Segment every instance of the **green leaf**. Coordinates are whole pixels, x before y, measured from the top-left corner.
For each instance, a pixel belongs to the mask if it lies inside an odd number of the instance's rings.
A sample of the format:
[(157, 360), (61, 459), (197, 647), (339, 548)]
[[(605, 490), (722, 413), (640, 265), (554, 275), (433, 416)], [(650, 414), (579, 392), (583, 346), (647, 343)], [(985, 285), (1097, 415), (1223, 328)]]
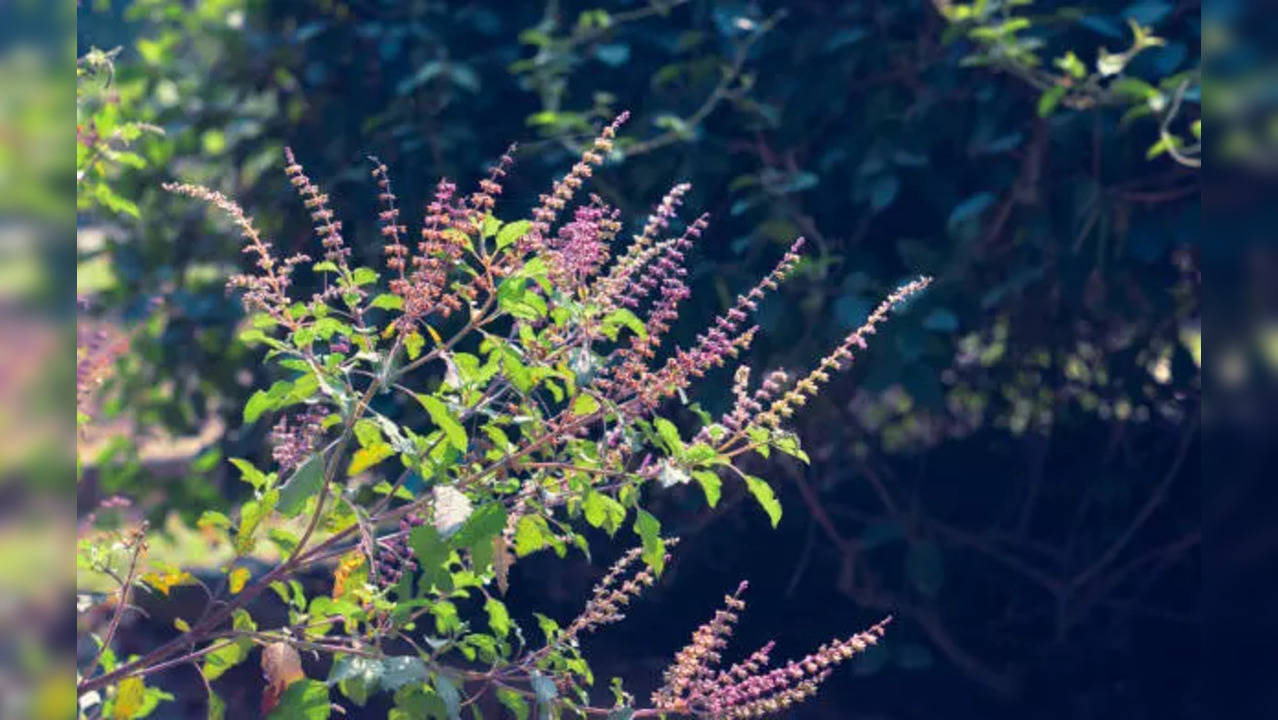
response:
[(366, 703), (368, 698), (378, 687), (382, 674), (382, 662), (371, 658), (349, 655), (338, 658), (334, 663), (327, 682), (331, 686), (336, 684), (344, 695), (361, 707)]
[(366, 447), (381, 440), (383, 436), (381, 427), (377, 421), (370, 418), (361, 418), (354, 425), (352, 430), (358, 442), (361, 447)]
[[(207, 680), (212, 681), (220, 677), (223, 673), (247, 659), (249, 653), (253, 646), (250, 638), (241, 637), (231, 641), (221, 640), (213, 640), (212, 645), (219, 645), (218, 649), (206, 654), (203, 665), (203, 672)], [(237, 610), (233, 617), (233, 628), (237, 630), (250, 631), (257, 628), (248, 614), (242, 610)]]
[(466, 452), (468, 445), (468, 439), (466, 431), (456, 417), (440, 399), (428, 395), (420, 394), (415, 396), (427, 411), (435, 425), (443, 431), (450, 444), (460, 452)]
[(513, 385), (521, 392), (527, 392), (533, 387), (534, 381), (531, 371), (523, 363), (519, 356), (514, 350), (503, 346), (501, 353), (502, 370)]
[(652, 514), (640, 508), (637, 512), (637, 517), (633, 529), (640, 538), (643, 549), (642, 556), (646, 564), (659, 576), (664, 571), (665, 553), (665, 544), (660, 535), (661, 529), (660, 521)]
[(490, 597), (485, 602), (484, 606), (488, 616), (489, 627), (501, 638), (507, 637), (511, 628), (511, 621), (506, 606), (499, 600)]
[(282, 720), (328, 720), (330, 713), (329, 687), (323, 682), (308, 679), (292, 683), (281, 697), (279, 703), (267, 718)]
[(748, 489), (767, 514), (774, 529), (778, 525), (782, 515), (782, 508), (771, 487), (767, 482), (759, 478), (748, 475), (744, 476)]
[(516, 525), (514, 536), (515, 553), (517, 557), (523, 557), (538, 551), (547, 546), (548, 542), (545, 535), (548, 530), (544, 519), (538, 516), (530, 515), (525, 515), (520, 517)]
[(951, 230), (968, 220), (976, 217), (984, 210), (995, 202), (995, 196), (989, 192), (981, 192), (964, 199), (953, 208), (947, 220), (947, 229)]
[(247, 460), (240, 458), (228, 458), (229, 462), (241, 471), (241, 479), (252, 486), (256, 490), (260, 490), (269, 483), (269, 478), (252, 464)]
[(572, 416), (585, 416), (590, 415), (597, 411), (601, 406), (597, 399), (587, 393), (581, 393), (574, 400), (571, 409)]
[(721, 481), (717, 474), (711, 471), (705, 470), (697, 470), (692, 473), (693, 477), (702, 487), (708, 506), (712, 508), (716, 506), (721, 496)]
[(678, 430), (674, 424), (665, 418), (657, 417), (653, 422), (655, 428), (658, 434), (665, 444), (667, 448), (672, 455), (679, 455), (683, 449), (683, 443)]
[(1085, 77), (1087, 73), (1084, 63), (1079, 59), (1075, 53), (1071, 50), (1055, 60), (1054, 65), (1076, 79), (1081, 79)]
[(314, 375), (306, 374), (293, 381), (282, 380), (274, 382), (269, 389), (256, 391), (246, 403), (243, 412), (243, 418), (246, 423), (255, 422), (264, 411), (277, 409), (306, 400), (316, 392), (319, 386), (318, 380)]
[(287, 517), (295, 516), (301, 511), (307, 499), (317, 494), (323, 485), (324, 462), (322, 453), (315, 453), (295, 471), (280, 489), (280, 495), (277, 510)]
[(1038, 99), (1036, 109), (1039, 117), (1046, 117), (1052, 113), (1067, 93), (1068, 89), (1062, 85), (1055, 85), (1042, 93)]
[(312, 272), (338, 272), (338, 267), (334, 262), (326, 260), (320, 262), (314, 263), (312, 267)]
[(253, 423), (266, 411), (274, 407), (275, 402), (268, 392), (263, 390), (257, 390), (249, 399), (243, 409), (243, 421), (246, 423)]
[(1110, 86), (1110, 89), (1113, 93), (1133, 101), (1145, 101), (1160, 94), (1158, 90), (1148, 83), (1138, 78), (1127, 76), (1116, 79)]
[(405, 335), (403, 340), (406, 351), (410, 360), (414, 360), (419, 357), (425, 344), (425, 340), (421, 334), (414, 331)]
[(625, 507), (608, 495), (593, 491), (588, 493), (583, 503), (583, 509), (587, 522), (594, 527), (604, 528), (610, 535), (614, 535), (627, 515)]
[(528, 720), (530, 712), (530, 708), (523, 696), (512, 690), (505, 688), (499, 688), (497, 691), (497, 697), (500, 703), (509, 710), (517, 720)]
[(558, 694), (556, 685), (552, 679), (538, 671), (534, 670), (530, 676), (530, 684), (535, 695), (536, 699), (539, 704), (543, 704), (548, 703), (556, 698)]
[(544, 297), (532, 291), (527, 288), (527, 278), (522, 276), (511, 276), (502, 282), (497, 293), (498, 305), (505, 312), (518, 319), (527, 320), (537, 320), (546, 316), (548, 308)]
[(459, 720), (461, 698), (460, 693), (455, 683), (449, 678), (441, 673), (437, 673), (434, 678), (434, 688), (442, 700), (445, 706), (448, 720)]
[(616, 340), (620, 327), (625, 327), (629, 329), (642, 339), (647, 339), (646, 326), (633, 312), (625, 308), (619, 308), (605, 315), (601, 323), (601, 332), (610, 340)]
[(773, 432), (772, 439), (772, 446), (784, 453), (800, 460), (806, 464), (810, 464), (810, 459), (806, 453), (801, 449), (799, 438), (795, 434), (782, 431)]
[(353, 270), (352, 274), (352, 278), (355, 285), (360, 286), (374, 283), (378, 280), (379, 274), (375, 271), (366, 267), (358, 267)]
[(210, 691), (208, 694), (208, 699), (207, 720), (225, 720), (225, 702), (214, 692)]
[(403, 298), (397, 295), (390, 293), (383, 293), (376, 296), (370, 303), (370, 307), (388, 310), (400, 310), (403, 306)]
[(451, 549), (432, 525), (427, 524), (416, 527), (411, 530), (409, 536), (409, 543), (415, 554), (423, 572), (428, 581), (438, 585), (447, 584), (449, 574), (445, 567), (451, 553)]
[(504, 225), (497, 234), (496, 245), (496, 249), (500, 250), (508, 246), (513, 244), (529, 232), (533, 223), (527, 220), (520, 220)]
[(278, 489), (272, 489), (263, 494), (258, 500), (245, 502), (240, 511), (240, 520), (235, 539), (235, 548), (238, 554), (246, 554), (251, 551), (255, 543), (254, 536), (262, 520), (271, 514), (274, 510), (279, 498), (279, 493)]
[(506, 522), (506, 511), (500, 502), (489, 502), (475, 509), (462, 527), (453, 537), (454, 544), (460, 547), (471, 547), (478, 544), (488, 545), (493, 538), (505, 528)]
[(240, 341), (250, 345), (261, 343), (271, 342), (271, 338), (265, 334), (262, 330), (252, 328), (241, 332), (238, 336)]
[(501, 222), (494, 216), (490, 214), (486, 214), (481, 221), (481, 237), (486, 240), (492, 237), (497, 233), (501, 226)]
[(1102, 75), (1106, 77), (1116, 75), (1122, 72), (1126, 66), (1130, 58), (1129, 54), (1123, 53), (1110, 53), (1103, 48), (1099, 48), (1096, 64), (1097, 71)]
[(939, 548), (934, 542), (926, 540), (910, 544), (906, 554), (906, 572), (912, 583), (921, 594), (935, 597), (944, 583), (944, 572), (943, 557)]
[(1146, 159), (1153, 159), (1169, 150), (1178, 148), (1181, 144), (1179, 139), (1175, 136), (1168, 133), (1164, 133), (1157, 142), (1148, 149), (1146, 155)]
[(196, 522), (197, 527), (202, 529), (209, 528), (214, 528), (224, 530), (229, 530), (231, 523), (230, 519), (222, 512), (211, 510), (204, 510)]
[(424, 661), (416, 656), (392, 656), (384, 659), (381, 664), (381, 682), (388, 690), (397, 690), (405, 685), (423, 683), (429, 678), (429, 671)]

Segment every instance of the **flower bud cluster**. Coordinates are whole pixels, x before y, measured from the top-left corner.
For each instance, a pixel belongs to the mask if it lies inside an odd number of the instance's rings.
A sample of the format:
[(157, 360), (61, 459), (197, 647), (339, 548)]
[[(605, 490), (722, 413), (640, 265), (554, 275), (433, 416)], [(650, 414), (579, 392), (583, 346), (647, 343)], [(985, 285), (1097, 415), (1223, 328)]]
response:
[(533, 220), (531, 230), (521, 240), (518, 247), (521, 254), (540, 251), (550, 236), (551, 227), (560, 212), (566, 208), (576, 192), (593, 173), (593, 167), (602, 164), (604, 157), (613, 150), (616, 133), (620, 126), (629, 119), (629, 112), (623, 112), (601, 131), (568, 174), (553, 185), (551, 193), (540, 195), (540, 205), (533, 210)]
[(656, 258), (653, 262), (641, 257), (636, 263), (636, 270), (644, 268), (642, 275), (629, 284), (616, 301), (619, 305), (634, 308), (653, 290), (657, 290), (657, 296), (647, 315), (645, 326), (646, 336), (634, 335), (630, 337), (629, 346), (619, 351), (619, 362), (602, 373), (598, 381), (599, 387), (613, 399), (642, 395), (644, 377), (649, 371), (647, 363), (654, 357), (663, 337), (677, 318), (679, 302), (692, 294), (686, 283), (686, 253), (708, 226), (708, 216), (704, 214), (686, 228), (680, 237), (668, 240), (651, 247), (648, 254)]
[(830, 676), (833, 667), (877, 644), (884, 634), (889, 617), (864, 632), (858, 633), (845, 640), (828, 643), (798, 661), (790, 661), (782, 666), (766, 672), (761, 671), (767, 665), (767, 652), (758, 657), (758, 653), (742, 665), (720, 675), (714, 691), (704, 698), (704, 710), (713, 717), (736, 720), (770, 715), (783, 711), (815, 694), (820, 683)]
[(652, 696), (653, 705), (659, 709), (677, 712), (686, 712), (713, 688), (714, 668), (720, 662), (722, 649), (726, 647), (733, 627), (739, 619), (739, 613), (745, 609), (745, 603), (740, 597), (748, 587), (748, 582), (742, 581), (734, 593), (724, 597), (725, 608), (716, 612), (710, 620), (695, 630), (690, 643), (677, 653), (673, 663), (663, 674), (663, 684)]
[(450, 272), (456, 267), (464, 253), (465, 236), (457, 226), (467, 210), (455, 201), (456, 185), (444, 178), (437, 183), (433, 199), (427, 206), (417, 254), (412, 258), (412, 271), (407, 281), (390, 284), (392, 292), (404, 298), (402, 325), (403, 329), (433, 313), (446, 317), (461, 307), (461, 302), (456, 296), (445, 292)]
[(347, 246), (341, 233), (342, 225), (341, 221), (335, 220), (335, 214), (329, 206), (329, 197), (318, 189), (304, 173), (303, 168), (297, 161), (291, 148), (285, 147), (286, 166), (285, 171), (311, 215), (315, 230), (325, 250), (325, 258), (344, 269), (351, 252)]
[(577, 207), (572, 221), (564, 224), (549, 244), (550, 256), (550, 278), (553, 283), (567, 293), (575, 292), (605, 264), (609, 255), (609, 242), (620, 229), (619, 211), (610, 208), (595, 196), (591, 205)]
[(784, 390), (789, 381), (787, 373), (782, 370), (776, 370), (767, 374), (759, 388), (753, 393), (748, 393), (746, 387), (734, 388), (736, 400), (732, 410), (723, 417), (722, 424), (731, 431), (740, 430), (747, 426), (752, 418), (763, 411), (764, 405)]
[(470, 206), (480, 219), (493, 210), (497, 196), (502, 195), (502, 180), (507, 174), (514, 161), (513, 157), (517, 148), (517, 144), (511, 144), (496, 164), (492, 167), (488, 176), (479, 182), (479, 190), (470, 196)]
[[(642, 548), (634, 548), (623, 555), (593, 588), (592, 596), (581, 613), (571, 622), (565, 632), (564, 638), (574, 637), (581, 633), (592, 631), (604, 625), (614, 623), (624, 619), (623, 608), (646, 588), (654, 585), (655, 575), (647, 565), (642, 565), (635, 573), (634, 568), (642, 555)], [(665, 540), (667, 548), (677, 544), (677, 537)]]
[(799, 237), (770, 273), (746, 293), (738, 296), (733, 306), (723, 315), (716, 317), (709, 329), (697, 336), (697, 342), (689, 349), (679, 348), (661, 369), (644, 378), (643, 385), (646, 389), (641, 397), (645, 406), (654, 407), (663, 399), (685, 389), (693, 379), (702, 377), (710, 368), (721, 366), (730, 358), (734, 358), (751, 343), (758, 328), (753, 326), (742, 331), (741, 327), (767, 291), (775, 290), (779, 284), (797, 265), (804, 239)]
[(287, 312), (290, 302), (287, 291), (291, 283), (291, 275), (296, 265), (311, 260), (307, 255), (296, 254), (282, 261), (277, 260), (271, 251), (271, 244), (263, 241), (251, 219), (239, 205), (219, 192), (197, 185), (167, 183), (162, 186), (167, 191), (201, 200), (214, 206), (226, 213), (236, 225), (247, 242), (242, 251), (255, 257), (255, 265), (259, 272), (255, 274), (237, 274), (230, 277), (227, 284), (227, 290), (244, 289), (243, 303), (247, 309), (266, 312), (286, 327), (296, 330), (297, 322)]
[(283, 472), (294, 470), (314, 452), (323, 433), (322, 423), (328, 413), (323, 406), (314, 404), (290, 418), (288, 415), (282, 416), (271, 431), (272, 457)]
[(406, 235), (408, 228), (400, 223), (400, 212), (396, 205), (396, 197), (393, 192), (387, 167), (375, 157), (369, 157), (375, 165), (371, 173), (378, 186), (378, 201), (382, 208), (378, 216), (380, 231), (386, 243), (383, 249), (387, 257), (386, 262), (387, 267), (398, 275), (401, 283), (404, 277), (409, 250), (401, 236)]
[[(664, 232), (675, 217), (683, 197), (692, 186), (686, 183), (680, 183), (671, 188), (648, 218), (641, 234), (636, 235), (624, 254), (613, 264), (608, 273), (597, 281), (590, 294), (611, 309), (621, 306), (632, 308), (637, 307), (641, 298), (634, 295), (635, 290), (641, 287), (634, 276), (661, 252), (653, 246), (660, 234)], [(641, 290), (645, 295), (652, 287), (646, 287)]]
[(876, 333), (878, 325), (886, 320), (892, 310), (930, 285), (932, 278), (921, 277), (898, 288), (886, 297), (861, 326), (852, 332), (805, 377), (799, 380), (794, 387), (772, 402), (768, 409), (757, 416), (756, 420), (760, 425), (775, 428), (817, 393), (821, 385), (829, 381), (831, 372), (849, 366), (854, 358), (853, 348), (864, 350), (867, 346), (866, 338)]
[(743, 582), (734, 594), (725, 598), (726, 607), (694, 632), (692, 642), (677, 654), (673, 663), (664, 673), (664, 683), (652, 696), (652, 704), (658, 711), (720, 719), (755, 718), (783, 711), (815, 694), (819, 684), (828, 677), (834, 667), (879, 642), (891, 617), (847, 639), (828, 642), (803, 658), (769, 670), (774, 643), (769, 642), (746, 658), (725, 670), (715, 670), (721, 659), (721, 653), (745, 604), (740, 597), (748, 585)]
[(408, 541), (408, 536), (413, 528), (425, 524), (425, 519), (417, 514), (409, 514), (400, 520), (399, 525), (400, 532), (379, 542), (379, 550), (376, 562), (376, 576), (385, 588), (398, 583), (405, 573), (412, 574), (418, 567), (415, 555)]

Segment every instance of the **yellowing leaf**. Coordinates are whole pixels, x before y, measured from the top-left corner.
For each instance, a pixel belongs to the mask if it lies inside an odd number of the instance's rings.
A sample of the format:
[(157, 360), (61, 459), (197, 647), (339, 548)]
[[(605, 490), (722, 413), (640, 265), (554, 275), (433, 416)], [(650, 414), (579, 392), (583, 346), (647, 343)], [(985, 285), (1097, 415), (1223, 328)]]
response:
[(116, 720), (128, 720), (134, 717), (142, 707), (145, 697), (145, 687), (142, 678), (135, 676), (122, 680), (119, 684), (116, 693), (112, 716)]
[(251, 572), (247, 568), (241, 567), (237, 567), (230, 572), (228, 579), (228, 583), (229, 589), (232, 594), (238, 594), (244, 587), (251, 576)]
[(395, 451), (390, 445), (384, 442), (378, 442), (366, 447), (362, 448), (354, 453), (347, 469), (348, 475), (354, 476), (394, 455)]
[(159, 572), (150, 572), (142, 575), (141, 580), (154, 589), (167, 597), (172, 587), (182, 585), (194, 583), (194, 577), (189, 573), (175, 568)]
[(414, 360), (421, 355), (421, 351), (425, 344), (425, 340), (418, 332), (411, 332), (404, 336), (404, 346), (410, 360)]
[[(263, 715), (270, 714), (280, 702), (289, 687), (306, 677), (302, 669), (300, 656), (292, 646), (284, 642), (275, 642), (263, 648), (261, 662), (264, 677), (267, 681), (267, 686), (264, 690), (262, 704)], [(297, 709), (290, 705), (288, 710), (280, 713), (287, 717), (297, 717), (291, 713)], [(325, 691), (325, 706), (327, 706), (327, 695)], [(322, 717), (327, 717), (326, 711)], [(306, 703), (309, 705), (318, 703)]]
[(426, 324), (424, 326), (427, 331), (430, 335), (433, 341), (438, 345), (442, 345), (444, 342), (442, 338), (438, 332), (430, 325)]
[(275, 642), (263, 648), (261, 662), (263, 673), (268, 683), (283, 688), (297, 681), (305, 678), (298, 652), (290, 644), (283, 642)]
[(362, 552), (352, 551), (343, 557), (334, 573), (334, 583), (332, 593), (334, 600), (342, 597), (346, 592), (346, 586), (352, 574), (364, 564), (365, 558)]

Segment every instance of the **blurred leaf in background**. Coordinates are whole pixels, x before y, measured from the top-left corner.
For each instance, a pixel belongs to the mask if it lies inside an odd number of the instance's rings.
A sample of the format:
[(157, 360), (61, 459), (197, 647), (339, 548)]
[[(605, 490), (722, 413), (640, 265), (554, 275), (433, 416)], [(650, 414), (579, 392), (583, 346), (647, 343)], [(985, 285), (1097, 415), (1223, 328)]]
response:
[(72, 315), (74, 201), (72, 197), (74, 161), (70, 138), (72, 52), (66, 36), (72, 20), (69, 6), (10, 2), (0, 9), (0, 195), (0, 494), (5, 499), (0, 505), (0, 718), (71, 718), (76, 698), (67, 681), (75, 673), (67, 628), (74, 577), (64, 560), (74, 551), (72, 424), (67, 413), (75, 391), (68, 380), (73, 371)]

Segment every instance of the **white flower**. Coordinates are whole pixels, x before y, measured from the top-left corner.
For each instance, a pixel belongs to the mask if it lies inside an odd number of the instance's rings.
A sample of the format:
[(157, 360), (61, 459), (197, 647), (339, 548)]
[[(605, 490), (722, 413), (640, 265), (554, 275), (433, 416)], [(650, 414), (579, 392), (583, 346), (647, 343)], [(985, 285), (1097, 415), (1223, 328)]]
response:
[(434, 514), (433, 525), (442, 537), (449, 537), (461, 527), (471, 514), (474, 506), (462, 492), (451, 486), (436, 485), (432, 491), (434, 503)]
[(667, 462), (663, 462), (657, 479), (663, 488), (667, 488), (688, 483), (692, 478), (686, 471)]

